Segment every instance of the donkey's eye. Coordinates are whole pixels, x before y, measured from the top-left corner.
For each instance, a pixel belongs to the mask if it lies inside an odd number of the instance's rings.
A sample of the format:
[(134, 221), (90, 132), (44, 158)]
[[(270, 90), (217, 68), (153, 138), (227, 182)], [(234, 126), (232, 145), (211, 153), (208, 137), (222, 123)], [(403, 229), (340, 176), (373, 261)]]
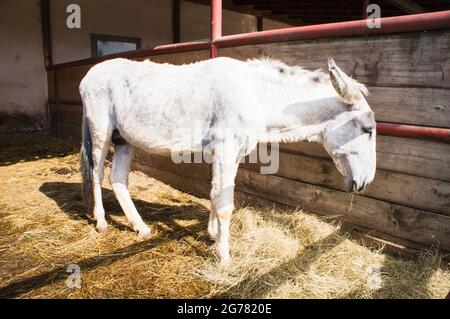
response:
[(369, 134), (371, 137), (373, 132), (373, 127), (365, 127), (364, 129), (363, 127), (363, 132)]

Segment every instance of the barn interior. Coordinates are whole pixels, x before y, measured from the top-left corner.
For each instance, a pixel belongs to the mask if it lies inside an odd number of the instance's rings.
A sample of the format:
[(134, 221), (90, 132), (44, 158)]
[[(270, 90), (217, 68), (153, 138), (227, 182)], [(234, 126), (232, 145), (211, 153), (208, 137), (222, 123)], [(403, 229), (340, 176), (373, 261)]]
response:
[[(271, 298), (445, 298), (450, 288), (450, 105), (450, 1), (436, 0), (322, 1), (318, 3), (302, 0), (225, 0), (77, 1), (80, 9), (80, 28), (76, 23), (77, 8), (69, 10), (70, 0), (5, 0), (0, 2), (0, 155), (0, 247), (2, 263), (0, 267), (0, 296), (19, 298), (84, 298), (101, 297), (124, 298), (203, 298), (208, 297)], [(377, 117), (377, 179), (362, 193), (352, 197), (343, 190), (340, 176), (328, 155), (320, 145), (304, 142), (280, 144), (280, 170), (272, 175), (259, 175), (260, 164), (241, 165), (236, 182), (238, 205), (232, 225), (233, 265), (228, 269), (219, 268), (212, 241), (206, 235), (211, 171), (209, 164), (174, 164), (168, 157), (136, 151), (130, 181), (132, 196), (146, 223), (153, 227), (156, 236), (149, 241), (139, 240), (127, 223), (106, 179), (103, 191), (112, 231), (99, 235), (81, 202), (78, 152), (81, 133), (82, 104), (77, 87), (86, 72), (96, 63), (116, 57), (181, 65), (221, 56), (243, 60), (266, 56), (309, 69), (326, 69), (326, 60), (331, 55), (346, 73), (370, 88), (368, 100)], [(82, 289), (67, 287), (67, 267), (71, 264), (79, 265), (83, 275)], [(369, 5), (377, 5), (381, 15), (381, 29), (368, 29), (365, 21), (378, 11)]]

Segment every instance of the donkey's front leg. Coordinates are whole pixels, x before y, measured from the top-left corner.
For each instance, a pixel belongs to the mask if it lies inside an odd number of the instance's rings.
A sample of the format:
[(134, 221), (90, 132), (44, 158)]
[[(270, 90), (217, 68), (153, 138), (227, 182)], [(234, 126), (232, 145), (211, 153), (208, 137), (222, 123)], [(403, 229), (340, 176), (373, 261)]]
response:
[(212, 239), (216, 239), (218, 234), (218, 222), (217, 215), (214, 209), (212, 207), (211, 209), (208, 222), (208, 226), (207, 230), (209, 235)]
[[(226, 265), (230, 262), (229, 245), (229, 230), (231, 217), (234, 207), (234, 183), (239, 163), (234, 145), (228, 145), (224, 143), (217, 144), (214, 150), (212, 170), (212, 187), (210, 195), (211, 199), (211, 213), (209, 226), (214, 227), (214, 223), (217, 223), (217, 251), (222, 265)], [(211, 234), (214, 229), (209, 230)], [(213, 220), (215, 216), (216, 221)]]

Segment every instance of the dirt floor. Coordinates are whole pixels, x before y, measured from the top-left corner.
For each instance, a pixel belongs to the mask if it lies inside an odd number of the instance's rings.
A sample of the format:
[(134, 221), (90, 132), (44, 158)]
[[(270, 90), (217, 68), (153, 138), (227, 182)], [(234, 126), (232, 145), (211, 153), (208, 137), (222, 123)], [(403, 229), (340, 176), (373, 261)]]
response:
[[(44, 134), (32, 134), (22, 137), (4, 138), (0, 143), (0, 297), (31, 298), (209, 298), (247, 297), (252, 298), (278, 297), (283, 298), (444, 298), (450, 289), (450, 277), (449, 264), (434, 250), (423, 252), (413, 260), (401, 260), (361, 246), (335, 224), (301, 212), (288, 212), (277, 208), (245, 205), (245, 199), (233, 217), (231, 243), (233, 261), (229, 269), (218, 266), (212, 243), (206, 233), (209, 201), (180, 192), (139, 172), (130, 173), (130, 189), (135, 203), (143, 218), (153, 229), (154, 237), (148, 241), (140, 240), (130, 228), (105, 178), (104, 200), (109, 226), (108, 233), (98, 234), (94, 228), (94, 223), (81, 203), (78, 153), (79, 145), (68, 140), (54, 138)], [(81, 288), (69, 288), (67, 267), (71, 264), (79, 266), (81, 273)]]

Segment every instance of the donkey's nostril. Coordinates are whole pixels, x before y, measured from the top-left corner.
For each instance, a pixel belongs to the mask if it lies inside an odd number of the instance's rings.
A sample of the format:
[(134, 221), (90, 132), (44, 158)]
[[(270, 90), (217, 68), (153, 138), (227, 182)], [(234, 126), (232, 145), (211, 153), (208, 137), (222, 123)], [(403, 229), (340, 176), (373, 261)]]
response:
[(357, 185), (355, 181), (353, 181), (352, 188), (353, 192), (356, 192), (357, 190)]

